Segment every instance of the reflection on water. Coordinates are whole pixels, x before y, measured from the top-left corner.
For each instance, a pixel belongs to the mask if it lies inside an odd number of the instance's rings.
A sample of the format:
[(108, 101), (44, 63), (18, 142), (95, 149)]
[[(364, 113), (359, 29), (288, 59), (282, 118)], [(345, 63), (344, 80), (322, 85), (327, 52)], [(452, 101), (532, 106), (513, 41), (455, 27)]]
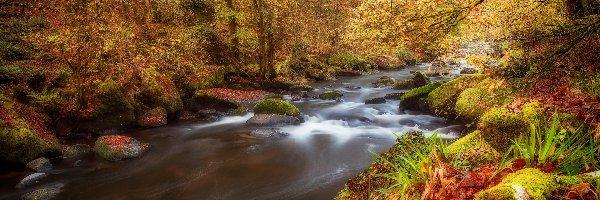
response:
[[(131, 134), (142, 141), (152, 143), (152, 150), (142, 158), (112, 163), (91, 156), (85, 159), (81, 167), (74, 168), (71, 161), (64, 161), (39, 186), (54, 184), (65, 185), (59, 199), (330, 199), (335, 196), (347, 180), (369, 165), (372, 160), (372, 152), (383, 152), (394, 143), (396, 134), (412, 130), (422, 130), (428, 134), (438, 131), (446, 138), (454, 137), (461, 126), (446, 123), (444, 119), (417, 112), (400, 112), (398, 108), (399, 101), (388, 100), (386, 104), (364, 105), (364, 99), (383, 97), (386, 93), (398, 92), (388, 88), (372, 88), (370, 82), (384, 75), (400, 79), (410, 78), (410, 69), (398, 72), (349, 78), (317, 85), (318, 92), (330, 89), (338, 89), (345, 92), (342, 102), (315, 100), (294, 102), (304, 113), (305, 122), (295, 126), (273, 127), (290, 135), (281, 139), (273, 140), (256, 138), (248, 134), (254, 127), (245, 126), (245, 121), (251, 117), (252, 113), (242, 116), (230, 116), (213, 123), (182, 122), (164, 127), (139, 131)], [(12, 189), (0, 198), (13, 198), (25, 192)], [(18, 175), (10, 179), (0, 177), (0, 182), (13, 181)], [(351, 84), (362, 89), (346, 89)]]

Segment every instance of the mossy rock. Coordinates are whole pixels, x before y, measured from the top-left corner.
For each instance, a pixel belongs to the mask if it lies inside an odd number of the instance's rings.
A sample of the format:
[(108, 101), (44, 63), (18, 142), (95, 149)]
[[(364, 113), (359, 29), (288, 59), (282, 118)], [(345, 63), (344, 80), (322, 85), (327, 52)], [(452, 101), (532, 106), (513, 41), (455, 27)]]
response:
[(144, 113), (140, 118), (138, 121), (138, 125), (142, 127), (157, 127), (162, 126), (167, 124), (167, 110), (161, 107), (157, 107)]
[(139, 157), (143, 154), (149, 149), (150, 145), (146, 143), (142, 143), (135, 139), (127, 136), (113, 135), (108, 136), (102, 136), (97, 139), (95, 143), (94, 149), (99, 156), (107, 160), (112, 161), (119, 161), (119, 160), (135, 158)]
[(258, 102), (254, 107), (254, 112), (257, 114), (275, 114), (291, 116), (299, 116), (300, 112), (300, 111), (297, 107), (290, 103), (282, 99), (279, 99), (271, 98)]
[(141, 90), (136, 96), (136, 102), (141, 104), (143, 110), (145, 108), (150, 108), (161, 107), (165, 108), (169, 114), (175, 113), (183, 108), (183, 104), (179, 94), (179, 90), (174, 83), (171, 78), (157, 71), (153, 68), (148, 68), (143, 70), (142, 69)]
[(382, 104), (386, 103), (386, 99), (383, 97), (376, 97), (378, 98), (374, 98), (365, 100), (365, 104)]
[(441, 85), (440, 83), (434, 83), (428, 85), (416, 88), (413, 89), (403, 95), (402, 95), (400, 99), (401, 103), (400, 105), (405, 108), (410, 109), (416, 110), (420, 109), (419, 104), (422, 98), (426, 98), (431, 91), (432, 91)]
[(340, 100), (343, 95), (341, 92), (335, 90), (331, 90), (324, 92), (320, 94), (319, 95), (319, 99), (326, 100)]
[(105, 129), (116, 128), (123, 128), (131, 126), (135, 124), (135, 116), (134, 107), (131, 99), (127, 97), (118, 84), (114, 80), (108, 79), (97, 84), (96, 92), (94, 95), (97, 106), (97, 111), (93, 114), (93, 118), (98, 122), (92, 125), (92, 130), (100, 131)]
[(411, 79), (398, 81), (395, 83), (393, 88), (399, 90), (412, 89), (417, 87), (421, 87), (426, 85), (431, 84), (431, 82), (429, 78), (423, 72), (419, 71), (417, 71), (413, 77)]
[(455, 108), (456, 102), (461, 92), (467, 88), (473, 87), (486, 77), (483, 75), (477, 75), (475, 76), (463, 76), (443, 84), (439, 87), (434, 90), (428, 95), (429, 103), (429, 107), (432, 112), (439, 116), (451, 118), (455, 118), (457, 115)]
[(506, 151), (512, 144), (512, 140), (522, 135), (528, 134), (529, 128), (529, 124), (523, 117), (520, 113), (515, 113), (505, 108), (494, 108), (484, 114), (481, 118), (480, 129), (482, 132), (482, 137), (493, 147), (500, 152)]
[(60, 144), (54, 135), (46, 129), (39, 115), (23, 105), (2, 95), (0, 95), (0, 120), (0, 160), (12, 162), (20, 162), (24, 164), (36, 158), (44, 156), (53, 157), (61, 154)]
[(452, 158), (467, 162), (465, 164), (471, 167), (477, 167), (489, 164), (495, 162), (500, 158), (500, 154), (487, 143), (481, 136), (481, 131), (475, 131), (461, 138), (449, 145), (446, 149), (446, 155)]
[(526, 168), (510, 174), (499, 184), (476, 194), (475, 200), (499, 200), (522, 199), (542, 200), (551, 198), (552, 192), (557, 190), (560, 186), (555, 179), (554, 175), (544, 173), (538, 169), (530, 168)]
[(461, 119), (474, 122), (478, 120), (485, 112), (491, 108), (505, 104), (511, 101), (512, 97), (512, 90), (508, 89), (504, 81), (493, 79), (487, 79), (482, 81), (474, 87), (464, 90), (459, 96), (456, 102), (455, 109)]

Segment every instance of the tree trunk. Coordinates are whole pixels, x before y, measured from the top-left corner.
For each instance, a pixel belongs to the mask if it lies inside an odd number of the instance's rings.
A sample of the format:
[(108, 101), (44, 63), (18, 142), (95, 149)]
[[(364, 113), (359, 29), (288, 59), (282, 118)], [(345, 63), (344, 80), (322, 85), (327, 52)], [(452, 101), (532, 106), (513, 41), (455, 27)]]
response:
[(274, 42), (272, 28), (272, 15), (266, 6), (264, 0), (253, 0), (253, 5), (255, 9), (256, 13), (257, 30), (258, 38), (258, 62), (260, 69), (260, 78), (266, 80), (270, 80), (274, 79), (276, 75), (274, 67)]

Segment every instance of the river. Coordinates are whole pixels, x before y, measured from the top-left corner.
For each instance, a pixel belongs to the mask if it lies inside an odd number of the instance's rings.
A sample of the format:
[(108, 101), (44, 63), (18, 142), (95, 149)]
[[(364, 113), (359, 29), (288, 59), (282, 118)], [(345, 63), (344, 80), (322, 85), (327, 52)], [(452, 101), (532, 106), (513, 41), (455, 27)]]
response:
[[(152, 145), (151, 150), (141, 158), (116, 162), (107, 162), (92, 155), (83, 160), (81, 166), (72, 168), (73, 162), (65, 161), (58, 164), (47, 178), (32, 188), (23, 190), (3, 189), (0, 199), (13, 199), (32, 189), (47, 186), (61, 186), (62, 190), (57, 199), (288, 199), (332, 199), (343, 187), (347, 180), (355, 176), (373, 161), (373, 153), (382, 153), (395, 142), (396, 134), (411, 130), (423, 130), (428, 136), (436, 130), (444, 138), (457, 138), (462, 126), (423, 112), (399, 111), (399, 100), (387, 100), (386, 104), (366, 105), (364, 100), (399, 91), (388, 88), (374, 88), (371, 83), (384, 75), (400, 80), (412, 77), (410, 71), (428, 67), (420, 65), (400, 70), (356, 77), (347, 77), (314, 85), (317, 93), (330, 89), (336, 89), (344, 92), (343, 101), (306, 100), (294, 102), (304, 114), (305, 123), (275, 128), (290, 135), (279, 139), (262, 139), (253, 137), (249, 133), (253, 128), (244, 124), (254, 113), (238, 116), (228, 116), (212, 123), (192, 121), (175, 122), (163, 127), (136, 131), (129, 135)], [(0, 176), (1, 187), (9, 187), (25, 176), (28, 172), (13, 172)], [(438, 82), (444, 78), (433, 78)]]

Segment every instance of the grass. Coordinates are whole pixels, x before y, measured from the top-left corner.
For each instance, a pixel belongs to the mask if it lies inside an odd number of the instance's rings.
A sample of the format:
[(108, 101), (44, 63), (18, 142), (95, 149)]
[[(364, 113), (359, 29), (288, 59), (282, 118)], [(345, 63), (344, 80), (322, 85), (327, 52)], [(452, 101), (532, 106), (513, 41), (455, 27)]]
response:
[[(510, 148), (507, 154), (512, 154), (512, 161), (519, 159), (524, 159), (526, 167), (539, 167), (553, 165), (556, 169), (556, 173), (571, 175), (576, 175), (593, 168), (598, 169), (598, 163), (596, 153), (599, 149), (598, 141), (591, 140), (593, 133), (583, 126), (571, 133), (564, 129), (559, 128), (560, 121), (557, 114), (554, 115), (550, 123), (541, 122), (530, 125), (530, 136), (518, 138)], [(503, 160), (507, 160), (506, 154)], [(506, 165), (501, 162), (501, 166)]]

